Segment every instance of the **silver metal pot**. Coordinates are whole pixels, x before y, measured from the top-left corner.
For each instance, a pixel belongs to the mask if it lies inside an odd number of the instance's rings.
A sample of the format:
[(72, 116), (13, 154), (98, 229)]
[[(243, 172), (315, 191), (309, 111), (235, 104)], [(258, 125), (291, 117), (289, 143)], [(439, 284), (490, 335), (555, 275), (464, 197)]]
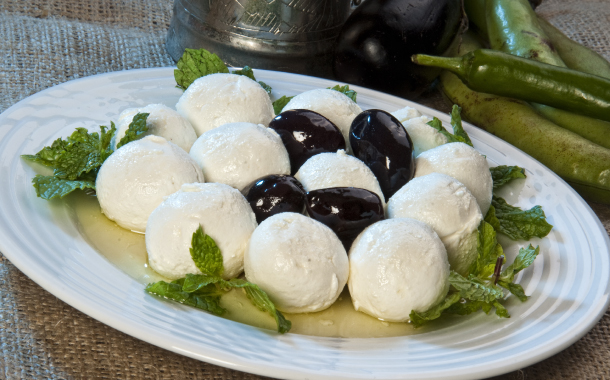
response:
[(166, 41), (166, 48), (174, 60), (179, 60), (185, 48), (204, 48), (215, 53), (231, 66), (240, 66), (248, 65), (252, 67), (327, 77), (332, 77), (331, 61), (334, 42), (343, 24), (350, 13), (350, 0), (174, 0), (174, 11)]

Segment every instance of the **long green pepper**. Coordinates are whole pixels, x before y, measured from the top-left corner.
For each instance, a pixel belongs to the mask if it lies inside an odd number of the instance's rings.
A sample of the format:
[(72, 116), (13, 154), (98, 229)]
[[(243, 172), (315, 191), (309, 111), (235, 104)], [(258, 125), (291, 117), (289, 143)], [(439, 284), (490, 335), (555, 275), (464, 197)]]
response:
[(519, 57), (510, 54), (484, 49), (480, 49), (469, 53), (460, 58), (448, 58), (423, 55), (416, 55), (411, 59), (417, 64), (442, 68), (450, 71), (455, 74), (470, 88), (476, 91), (525, 100), (579, 113), (603, 120), (610, 121), (610, 80), (596, 76)]

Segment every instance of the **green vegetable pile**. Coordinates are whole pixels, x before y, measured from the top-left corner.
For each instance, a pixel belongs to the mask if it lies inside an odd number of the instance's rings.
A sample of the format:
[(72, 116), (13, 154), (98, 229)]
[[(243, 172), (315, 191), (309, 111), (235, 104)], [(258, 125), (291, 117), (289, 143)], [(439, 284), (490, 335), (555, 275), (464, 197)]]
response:
[[(460, 58), (414, 57), (415, 62), (447, 69), (439, 76), (442, 90), (452, 102), (461, 105), (467, 120), (523, 150), (548, 167), (569, 183), (581, 196), (590, 201), (610, 204), (610, 177), (605, 175), (610, 169), (610, 64), (602, 56), (587, 48), (572, 41), (546, 21), (538, 17), (527, 0), (465, 0), (464, 5), (472, 27), (479, 34), (467, 33), (458, 48), (449, 54)], [(480, 50), (484, 46), (494, 50)]]
[[(49, 176), (41, 175), (36, 175), (32, 181), (38, 196), (44, 199), (62, 198), (77, 189), (95, 191), (95, 181), (98, 171), (102, 164), (113, 152), (111, 142), (117, 129), (112, 121), (110, 128), (100, 125), (100, 133), (94, 132), (90, 134), (86, 128), (79, 128), (65, 139), (59, 138), (54, 141), (51, 146), (45, 147), (34, 155), (22, 155), (24, 159), (39, 163), (53, 169), (53, 175)], [(139, 139), (147, 130), (146, 121), (149, 114), (145, 113), (135, 115), (125, 135), (117, 144), (117, 149), (130, 142)]]

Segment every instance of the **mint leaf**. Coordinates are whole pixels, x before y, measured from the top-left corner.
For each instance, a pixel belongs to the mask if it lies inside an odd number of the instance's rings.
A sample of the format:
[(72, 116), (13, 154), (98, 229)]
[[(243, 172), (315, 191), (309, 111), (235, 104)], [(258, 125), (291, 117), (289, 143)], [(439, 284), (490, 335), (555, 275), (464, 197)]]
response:
[(217, 73), (229, 73), (229, 70), (222, 60), (216, 55), (204, 49), (192, 49), (186, 48), (184, 53), (177, 63), (177, 68), (174, 72), (174, 77), (179, 88), (185, 90), (197, 79), (206, 75)]
[(258, 82), (265, 91), (270, 95), (271, 95), (272, 91), (272, 87), (265, 83), (266, 82), (259, 81)]
[(241, 75), (245, 76), (255, 81), (256, 81), (252, 68), (248, 67), (250, 66), (245, 66), (240, 70), (236, 70), (232, 72), (232, 74)]
[(349, 85), (339, 86), (341, 85), (336, 85), (332, 87), (327, 88), (333, 90), (340, 92), (349, 97), (352, 101), (356, 102), (357, 96), (357, 92), (349, 89)]
[(453, 128), (454, 136), (462, 142), (466, 143), (472, 147), (473, 145), (468, 135), (463, 128), (460, 113), (461, 113), (461, 109), (458, 105), (454, 104), (452, 108), (451, 114), (451, 118), (450, 122)]
[(54, 175), (62, 179), (74, 180), (79, 179), (80, 176), (100, 167), (104, 161), (112, 152), (109, 141), (116, 130), (114, 123), (111, 123), (110, 131), (106, 132), (106, 126), (100, 126), (101, 132), (101, 137), (97, 132), (89, 133), (87, 129), (83, 128), (78, 128), (66, 139), (67, 143), (64, 147), (62, 154), (58, 156), (53, 165), (55, 169)]
[(520, 248), (519, 253), (512, 264), (505, 268), (501, 273), (499, 280), (504, 282), (511, 283), (514, 281), (514, 278), (517, 273), (531, 265), (539, 254), (540, 250), (539, 246), (534, 247), (530, 244), (527, 248)]
[(260, 310), (268, 313), (275, 318), (279, 333), (287, 333), (291, 328), (291, 322), (285, 318), (281, 312), (275, 308), (273, 303), (265, 292), (256, 285), (247, 281), (239, 279), (233, 279), (229, 281), (225, 281), (226, 285), (233, 288), (243, 288), (245, 291), (247, 296), (256, 307)]
[(125, 134), (117, 144), (116, 149), (128, 143), (136, 140), (142, 137), (148, 130), (147, 123), (147, 119), (150, 113), (137, 113), (133, 118)]
[(484, 221), (479, 224), (478, 233), (477, 258), (468, 272), (480, 278), (487, 278), (493, 274), (497, 258), (504, 254), (501, 245), (497, 242), (496, 231), (492, 225)]
[(220, 306), (220, 295), (210, 295), (203, 292), (200, 293), (196, 292), (191, 293), (183, 291), (183, 284), (184, 279), (181, 279), (168, 283), (164, 281), (148, 284), (145, 289), (146, 292), (153, 295), (167, 299), (207, 311), (217, 315), (223, 314), (226, 310)]
[(479, 279), (471, 274), (467, 279), (454, 271), (450, 271), (449, 283), (458, 290), (461, 297), (473, 301), (480, 301), (488, 303), (503, 298), (504, 294), (502, 290), (496, 286), (485, 284)]
[(524, 290), (521, 285), (511, 282), (507, 282), (499, 280), (498, 283), (499, 286), (503, 287), (508, 290), (520, 300), (524, 303), (528, 298), (529, 297), (525, 295)]
[(73, 191), (78, 189), (82, 190), (89, 189), (95, 190), (95, 181), (69, 180), (61, 179), (54, 176), (49, 176), (37, 175), (31, 180), (36, 191), (37, 196), (47, 200), (58, 198), (62, 198)]
[(547, 235), (551, 230), (553, 226), (548, 223), (541, 206), (535, 206), (527, 211), (510, 205), (503, 199), (494, 195), (492, 199), (492, 205), (495, 210), (495, 216), (498, 221), (498, 227), (497, 231), (505, 234), (513, 240), (528, 240), (533, 237), (537, 237), (541, 238)]
[(510, 316), (506, 308), (501, 304), (497, 301), (495, 301), (491, 304), (495, 307), (495, 312), (497, 316), (504, 318), (510, 318)]
[(294, 96), (289, 97), (285, 96), (282, 96), (282, 97), (276, 100), (272, 103), (274, 109), (274, 113), (277, 115), (281, 113), (282, 110)]
[[(241, 75), (245, 76), (255, 81), (256, 81), (256, 79), (253, 72), (253, 69), (248, 66), (244, 66), (241, 70), (236, 70), (232, 72), (232, 74)], [(261, 81), (257, 81), (265, 91), (270, 95), (272, 91), (272, 87), (267, 84)]]
[(525, 169), (517, 166), (510, 166), (503, 165), (499, 166), (490, 168), (491, 173), (493, 181), (493, 189), (496, 189), (500, 187), (514, 179), (519, 179), (526, 178)]
[(467, 142), (463, 137), (451, 134), (442, 126), (442, 122), (437, 118), (435, 117), (430, 121), (426, 123), (435, 129), (447, 138), (448, 142), (448, 143), (457, 142), (467, 143)]
[(221, 277), (224, 271), (223, 258), (221, 253), (215, 242), (211, 237), (204, 233), (201, 224), (192, 236), (190, 252), (194, 262), (198, 269), (205, 275), (212, 277)]
[(40, 164), (51, 167), (54, 167), (56, 163), (61, 157), (65, 152), (66, 149), (69, 145), (69, 141), (59, 138), (54, 141), (50, 147), (45, 147), (40, 151), (34, 155), (22, 155), (21, 157), (28, 160), (40, 163)]
[(467, 315), (477, 311), (482, 310), (487, 314), (491, 311), (492, 307), (490, 303), (479, 301), (469, 301), (463, 300), (452, 305), (447, 309), (445, 311), (446, 314)]
[(183, 282), (183, 291), (191, 293), (192, 292), (204, 292), (212, 294), (216, 292), (219, 296), (223, 293), (219, 291), (217, 284), (225, 280), (220, 277), (203, 275), (195, 274), (187, 274)]
[(489, 209), (484, 219), (485, 221), (486, 222), (493, 226), (493, 228), (497, 231), (501, 230), (500, 229), (500, 224), (498, 218), (496, 217), (495, 208), (493, 205), (490, 205)]
[(434, 320), (440, 317), (444, 310), (450, 307), (454, 304), (460, 301), (461, 298), (459, 293), (453, 293), (448, 295), (445, 299), (435, 306), (425, 312), (419, 313), (415, 311), (411, 311), (409, 317), (414, 327), (419, 327), (430, 321)]

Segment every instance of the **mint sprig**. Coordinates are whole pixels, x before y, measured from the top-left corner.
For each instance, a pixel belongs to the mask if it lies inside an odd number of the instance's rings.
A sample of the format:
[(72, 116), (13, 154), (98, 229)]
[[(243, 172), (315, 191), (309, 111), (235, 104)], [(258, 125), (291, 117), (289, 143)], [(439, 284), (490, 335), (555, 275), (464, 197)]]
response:
[(496, 263), (504, 263), (503, 249), (497, 241), (495, 229), (489, 224), (484, 221), (479, 225), (479, 241), (477, 249), (478, 255), (477, 259), (470, 269), (470, 274), (465, 277), (452, 270), (449, 277), (450, 290), (445, 299), (424, 313), (411, 312), (410, 317), (411, 323), (416, 327), (421, 326), (446, 314), (467, 315), (481, 310), (488, 314), (494, 309), (497, 316), (504, 318), (510, 318), (508, 310), (502, 305), (506, 289), (522, 301), (526, 301), (527, 297), (521, 285), (514, 283), (515, 275), (532, 264), (539, 253), (539, 247), (521, 248), (519, 254), (512, 263), (507, 267), (496, 277)]
[(282, 96), (282, 97), (276, 100), (272, 103), (273, 109), (274, 107), (274, 112), (276, 115), (280, 114), (282, 110), (289, 102), (294, 96), (289, 97), (285, 96)]
[(186, 48), (182, 56), (177, 63), (177, 69), (174, 70), (174, 76), (178, 88), (185, 90), (197, 79), (206, 75), (217, 73), (229, 73), (229, 69), (218, 56), (204, 49), (192, 49)]
[[(241, 70), (236, 70), (232, 72), (232, 74), (241, 75), (245, 76), (255, 81), (256, 81), (253, 70), (252, 68), (248, 66), (244, 66)], [(261, 81), (258, 81), (259, 85), (270, 95), (272, 91), (272, 90), (271, 86)]]
[(353, 101), (356, 102), (357, 96), (357, 92), (353, 90), (350, 90), (349, 85), (345, 85), (343, 86), (339, 85), (335, 85), (335, 86), (326, 88), (329, 89), (334, 90), (339, 92), (342, 93), (348, 97)]
[[(222, 255), (214, 240), (208, 235), (204, 233), (203, 229), (200, 225), (192, 235), (190, 253), (195, 264), (202, 274), (187, 274), (185, 278), (169, 283), (162, 281), (148, 285), (145, 289), (148, 293), (218, 314), (226, 312), (220, 305), (219, 300), (222, 293), (235, 288), (243, 288), (250, 300), (257, 308), (270, 314), (276, 321), (278, 332), (283, 333), (288, 332), (291, 327), (291, 322), (285, 319), (282, 313), (277, 310), (267, 294), (256, 285), (242, 279), (225, 280), (221, 277), (224, 271)], [(181, 287), (171, 286), (172, 283)]]
[[(100, 132), (90, 132), (84, 128), (77, 128), (71, 135), (64, 139), (60, 138), (55, 140), (50, 146), (45, 147), (34, 155), (22, 155), (23, 159), (39, 163), (55, 170), (52, 176), (37, 175), (31, 180), (38, 196), (48, 200), (63, 197), (76, 190), (95, 190), (95, 182), (99, 169), (103, 163), (113, 152), (111, 141), (117, 129), (112, 121), (110, 128), (100, 125)], [(121, 142), (125, 143), (137, 139), (147, 130), (146, 121), (148, 114), (136, 114), (125, 135)]]
[(522, 179), (526, 178), (525, 169), (517, 166), (512, 166), (503, 165), (490, 168), (491, 173), (493, 182), (493, 189), (499, 188), (514, 179)]
[(486, 216), (485, 220), (493, 226), (499, 232), (503, 233), (513, 240), (529, 240), (533, 237), (541, 238), (547, 236), (554, 227), (547, 222), (545, 214), (541, 206), (535, 206), (528, 210), (522, 210), (521, 208), (510, 205), (503, 198), (493, 195), (491, 206)]
[(150, 113), (137, 113), (133, 118), (125, 134), (117, 144), (115, 149), (117, 149), (128, 143), (136, 140), (140, 138), (148, 131), (147, 122), (148, 117)]
[(460, 115), (461, 109), (458, 105), (454, 105), (452, 109), (451, 116), (451, 124), (454, 130), (454, 134), (452, 134), (443, 127), (442, 122), (438, 118), (434, 117), (431, 121), (427, 122), (427, 124), (435, 129), (447, 138), (448, 143), (457, 142), (461, 142), (473, 146), (473, 145), (468, 135), (463, 128)]

